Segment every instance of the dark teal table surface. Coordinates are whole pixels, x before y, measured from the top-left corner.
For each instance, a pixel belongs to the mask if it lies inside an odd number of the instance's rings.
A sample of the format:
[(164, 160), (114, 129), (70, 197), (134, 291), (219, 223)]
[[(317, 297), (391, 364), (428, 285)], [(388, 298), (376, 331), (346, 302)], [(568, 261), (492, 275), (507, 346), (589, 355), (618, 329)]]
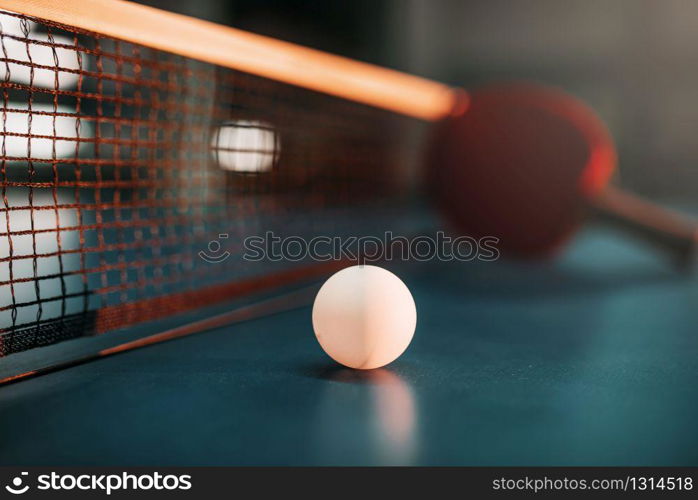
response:
[(587, 228), (555, 263), (546, 265), (427, 263), (394, 267), (412, 290), (418, 307), (418, 327), (414, 341), (404, 356), (384, 370), (357, 373), (334, 365), (319, 348), (312, 334), (309, 308), (263, 318), (84, 365), (0, 389), (0, 463), (22, 465), (318, 464), (597, 465), (698, 465), (698, 279), (675, 273), (654, 255), (612, 233)]

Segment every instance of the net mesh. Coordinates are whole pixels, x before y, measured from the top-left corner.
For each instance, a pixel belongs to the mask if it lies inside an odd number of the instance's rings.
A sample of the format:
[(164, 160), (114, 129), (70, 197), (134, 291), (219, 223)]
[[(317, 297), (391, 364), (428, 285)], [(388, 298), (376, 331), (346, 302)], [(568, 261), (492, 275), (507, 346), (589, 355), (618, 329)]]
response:
[(30, 17), (1, 12), (0, 85), (2, 92), (0, 175), (0, 356), (71, 338), (105, 332), (206, 304), (279, 282), (297, 279), (314, 267), (308, 260), (248, 262), (243, 255), (243, 238), (273, 231), (280, 235), (372, 234), (403, 213), (405, 196), (403, 131), (407, 120), (393, 114), (299, 88)]

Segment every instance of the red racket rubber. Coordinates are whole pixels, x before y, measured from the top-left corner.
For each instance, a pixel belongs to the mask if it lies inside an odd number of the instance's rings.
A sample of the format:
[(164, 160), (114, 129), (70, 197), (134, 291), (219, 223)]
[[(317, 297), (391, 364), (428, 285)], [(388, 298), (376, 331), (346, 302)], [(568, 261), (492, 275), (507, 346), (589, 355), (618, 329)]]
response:
[(608, 185), (616, 166), (616, 153), (610, 134), (595, 113), (580, 101), (560, 91), (535, 85), (519, 84), (485, 88), (465, 96), (459, 111), (439, 124), (430, 144), (426, 165), (426, 185), (433, 201), (451, 227), (460, 234), (499, 237), (499, 248), (506, 254), (527, 257), (550, 256), (566, 242), (593, 209), (659, 245), (683, 264), (694, 254), (698, 239), (695, 223), (654, 205)]

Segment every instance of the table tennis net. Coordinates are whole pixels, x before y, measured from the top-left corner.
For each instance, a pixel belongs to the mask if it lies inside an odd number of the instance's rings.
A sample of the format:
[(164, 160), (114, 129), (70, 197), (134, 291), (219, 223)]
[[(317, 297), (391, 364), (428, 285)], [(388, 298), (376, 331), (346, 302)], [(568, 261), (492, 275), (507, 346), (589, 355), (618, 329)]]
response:
[(243, 257), (244, 237), (274, 231), (280, 234), (311, 235), (371, 234), (385, 228), (405, 208), (404, 128), (408, 119), (356, 103), (44, 20), (0, 11), (0, 85), (2, 92), (0, 123), (0, 356), (83, 336), (107, 332), (301, 277), (318, 265), (308, 261), (250, 262)]

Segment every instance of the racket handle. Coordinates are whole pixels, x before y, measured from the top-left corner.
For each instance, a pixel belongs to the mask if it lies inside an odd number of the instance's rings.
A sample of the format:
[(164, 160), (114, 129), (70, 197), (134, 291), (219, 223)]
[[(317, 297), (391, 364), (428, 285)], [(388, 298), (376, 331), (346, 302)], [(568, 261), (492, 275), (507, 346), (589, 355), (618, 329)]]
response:
[(590, 200), (591, 209), (604, 221), (612, 223), (647, 242), (664, 253), (682, 270), (690, 270), (694, 267), (698, 250), (698, 223), (685, 215), (662, 207), (638, 196), (613, 186), (607, 186), (602, 192)]

